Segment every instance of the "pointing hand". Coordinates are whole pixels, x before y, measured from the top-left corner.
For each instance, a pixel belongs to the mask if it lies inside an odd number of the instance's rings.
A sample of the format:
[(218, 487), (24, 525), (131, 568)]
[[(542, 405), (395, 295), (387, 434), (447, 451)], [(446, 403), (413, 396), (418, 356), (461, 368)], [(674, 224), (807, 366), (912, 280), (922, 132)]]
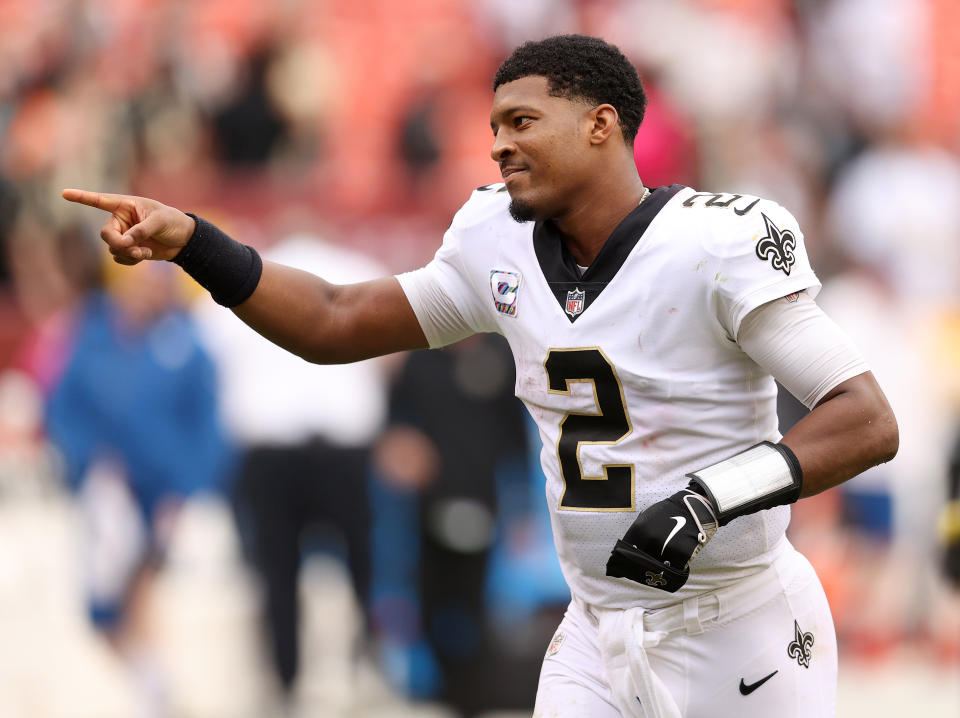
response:
[(97, 208), (112, 213), (101, 230), (100, 236), (108, 246), (115, 262), (126, 265), (134, 265), (143, 260), (169, 260), (176, 256), (193, 234), (195, 226), (194, 220), (182, 212), (151, 199), (135, 196), (99, 193), (76, 189), (64, 189), (61, 195), (67, 200)]

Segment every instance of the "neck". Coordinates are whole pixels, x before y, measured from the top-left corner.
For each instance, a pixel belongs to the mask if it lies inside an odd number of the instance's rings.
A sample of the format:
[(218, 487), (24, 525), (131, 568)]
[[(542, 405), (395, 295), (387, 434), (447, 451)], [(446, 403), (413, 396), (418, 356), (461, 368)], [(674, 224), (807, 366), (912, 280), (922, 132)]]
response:
[(568, 211), (552, 220), (564, 237), (565, 246), (578, 264), (585, 267), (591, 264), (610, 235), (623, 219), (638, 206), (644, 194), (644, 187), (640, 178), (634, 170), (629, 181), (625, 182), (598, 182), (590, 186), (586, 196), (581, 199)]

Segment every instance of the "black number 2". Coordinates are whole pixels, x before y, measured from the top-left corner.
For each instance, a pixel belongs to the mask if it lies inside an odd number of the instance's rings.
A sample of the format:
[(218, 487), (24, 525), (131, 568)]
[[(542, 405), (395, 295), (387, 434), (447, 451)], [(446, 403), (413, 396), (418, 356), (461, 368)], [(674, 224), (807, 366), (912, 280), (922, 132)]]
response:
[(584, 476), (579, 449), (584, 445), (611, 445), (619, 443), (631, 433), (632, 427), (626, 410), (622, 387), (613, 365), (598, 347), (570, 349), (550, 349), (544, 364), (547, 373), (549, 393), (569, 395), (571, 382), (590, 382), (593, 387), (597, 413), (567, 413), (561, 422), (557, 449), (561, 472), (565, 487), (559, 508), (563, 510), (602, 511), (634, 511), (634, 469), (632, 464), (604, 464), (602, 476)]

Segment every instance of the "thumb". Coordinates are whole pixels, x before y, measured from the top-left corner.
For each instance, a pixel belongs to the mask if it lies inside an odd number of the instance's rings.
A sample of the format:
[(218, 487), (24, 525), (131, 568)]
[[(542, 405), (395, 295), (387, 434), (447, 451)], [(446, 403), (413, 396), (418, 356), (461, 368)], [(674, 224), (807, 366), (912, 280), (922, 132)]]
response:
[(131, 240), (131, 246), (136, 246), (144, 244), (151, 240), (158, 242), (163, 233), (166, 228), (166, 223), (161, 212), (156, 212), (148, 215), (143, 220), (129, 228), (124, 234), (122, 238)]

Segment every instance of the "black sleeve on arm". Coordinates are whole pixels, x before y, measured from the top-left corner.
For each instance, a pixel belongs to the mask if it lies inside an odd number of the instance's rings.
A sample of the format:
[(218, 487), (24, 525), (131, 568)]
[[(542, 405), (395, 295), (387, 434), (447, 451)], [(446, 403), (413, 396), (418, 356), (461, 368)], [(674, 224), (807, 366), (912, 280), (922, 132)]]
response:
[(262, 261), (256, 250), (233, 239), (213, 224), (191, 213), (187, 213), (195, 222), (195, 230), (189, 241), (171, 261), (180, 266), (196, 281), (207, 290), (218, 304), (227, 307), (237, 306), (250, 297), (258, 285), (262, 272)]

